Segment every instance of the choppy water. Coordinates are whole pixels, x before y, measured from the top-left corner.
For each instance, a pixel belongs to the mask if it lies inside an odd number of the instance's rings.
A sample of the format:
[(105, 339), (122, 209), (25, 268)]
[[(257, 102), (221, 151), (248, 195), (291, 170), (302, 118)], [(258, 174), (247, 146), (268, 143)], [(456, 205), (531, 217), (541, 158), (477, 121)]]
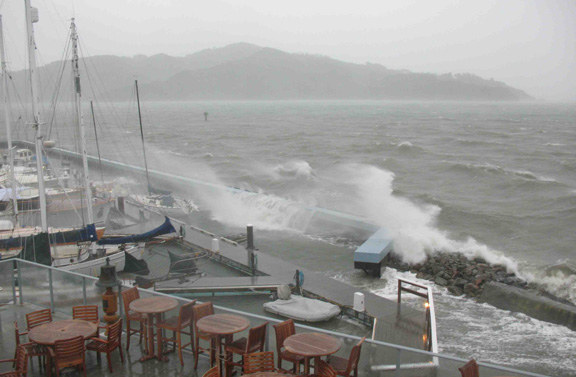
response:
[[(380, 102), (238, 102), (142, 103), (151, 167), (267, 194), (259, 198), (226, 195), (195, 198), (222, 231), (239, 232), (246, 223), (254, 223), (260, 248), (359, 285), (367, 286), (384, 295), (394, 293), (394, 287), (385, 283), (391, 272), (375, 283), (352, 269), (352, 248), (360, 242), (352, 235), (329, 229), (314, 233), (308, 229), (304, 207), (314, 205), (368, 217), (376, 224), (386, 227), (394, 237), (396, 250), (409, 261), (421, 261), (427, 253), (440, 250), (483, 256), (493, 262), (502, 262), (525, 278), (539, 281), (555, 293), (576, 302), (576, 278), (543, 276), (543, 266), (565, 261), (576, 262), (576, 106), (572, 104), (402, 103)], [(564, 327), (552, 325), (452, 296), (437, 288), (439, 340), (442, 351), (465, 357), (474, 357), (556, 375), (568, 375), (575, 369), (576, 334)], [(114, 111), (102, 108), (97, 115), (101, 123), (100, 139), (104, 156), (132, 162), (141, 160), (135, 104), (117, 104)], [(203, 112), (209, 112), (209, 121), (204, 121)]]

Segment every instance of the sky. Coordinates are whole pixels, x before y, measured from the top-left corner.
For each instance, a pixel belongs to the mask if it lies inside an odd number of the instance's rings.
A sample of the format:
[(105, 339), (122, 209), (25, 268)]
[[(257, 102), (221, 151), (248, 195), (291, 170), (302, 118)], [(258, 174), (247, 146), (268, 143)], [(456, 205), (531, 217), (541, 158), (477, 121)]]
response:
[[(44, 64), (61, 59), (71, 18), (75, 16), (84, 56), (107, 54), (124, 56), (164, 54), (182, 57), (203, 49), (221, 47), (232, 43), (245, 42), (290, 52), (326, 55), (339, 60), (362, 64), (367, 62), (381, 64), (391, 69), (406, 69), (416, 72), (445, 73), (473, 73), (487, 79), (492, 78), (523, 90), (537, 98), (547, 100), (576, 101), (576, 0), (360, 0), (352, 1), (330, 0), (140, 0), (31, 0), (33, 6), (39, 9), (40, 22), (35, 25), (39, 64)], [(26, 63), (24, 0), (0, 0), (0, 12), (3, 16), (4, 29), (9, 68), (22, 69)]]

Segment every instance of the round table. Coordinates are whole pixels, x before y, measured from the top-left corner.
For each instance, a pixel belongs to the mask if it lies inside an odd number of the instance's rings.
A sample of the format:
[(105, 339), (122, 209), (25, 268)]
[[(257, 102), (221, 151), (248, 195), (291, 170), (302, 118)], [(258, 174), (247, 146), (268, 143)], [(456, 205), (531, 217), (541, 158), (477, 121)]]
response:
[(27, 335), (32, 342), (43, 345), (52, 346), (59, 340), (67, 340), (78, 336), (82, 336), (87, 339), (97, 334), (99, 324), (83, 320), (76, 320), (70, 319), (51, 322), (32, 328)]
[(309, 358), (315, 358), (315, 366), (319, 357), (330, 355), (338, 351), (341, 347), (341, 341), (335, 337), (322, 333), (301, 333), (290, 336), (284, 340), (284, 345), (285, 349), (292, 353), (305, 357), (305, 373), (309, 375)]
[(157, 332), (158, 351), (157, 356), (154, 352), (154, 319), (160, 317), (162, 313), (172, 310), (178, 306), (178, 301), (172, 298), (163, 296), (153, 296), (144, 298), (137, 299), (131, 302), (129, 306), (130, 310), (143, 314), (148, 315), (147, 328), (147, 333), (148, 341), (147, 354), (141, 357), (140, 361), (145, 361), (154, 358), (165, 361), (167, 360), (162, 354), (161, 328)]
[[(201, 331), (216, 337), (216, 356), (221, 370), (221, 349), (222, 337), (227, 341), (230, 339), (232, 334), (240, 332), (246, 329), (250, 326), (249, 320), (241, 316), (229, 314), (212, 314), (204, 317), (198, 320), (196, 324), (197, 328)], [(229, 374), (228, 368), (226, 368), (226, 376), (230, 375)]]

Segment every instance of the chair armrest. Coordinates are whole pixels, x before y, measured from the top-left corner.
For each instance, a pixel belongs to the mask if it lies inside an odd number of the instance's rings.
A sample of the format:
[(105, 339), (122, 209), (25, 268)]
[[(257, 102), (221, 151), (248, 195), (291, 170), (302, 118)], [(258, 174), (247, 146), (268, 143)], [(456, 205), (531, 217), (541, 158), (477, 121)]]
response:
[(16, 359), (2, 359), (1, 361), (0, 359), (0, 363), (10, 362), (12, 363), (16, 361)]
[(109, 343), (105, 340), (101, 338), (99, 338), (93, 337), (88, 340), (93, 341), (99, 342), (105, 344)]

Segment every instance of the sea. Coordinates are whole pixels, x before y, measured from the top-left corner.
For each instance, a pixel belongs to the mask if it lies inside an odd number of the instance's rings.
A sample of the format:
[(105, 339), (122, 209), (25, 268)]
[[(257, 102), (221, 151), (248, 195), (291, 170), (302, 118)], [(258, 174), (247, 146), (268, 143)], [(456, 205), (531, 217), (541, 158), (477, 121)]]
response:
[[(521, 103), (341, 101), (146, 102), (144, 93), (142, 105), (143, 136), (140, 132), (135, 102), (96, 105), (95, 117), (101, 157), (143, 165), (142, 135), (145, 139), (148, 167), (217, 184), (239, 188), (262, 195), (202, 194), (191, 192), (190, 197), (210, 220), (199, 225), (229, 235), (243, 232), (247, 223), (254, 225), (257, 247), (263, 251), (395, 300), (398, 276), (434, 286), (439, 349), (442, 353), (509, 366), (553, 376), (576, 376), (576, 333), (566, 327), (537, 320), (523, 314), (502, 310), (466, 297), (456, 297), (431, 282), (419, 280), (411, 273), (386, 269), (381, 279), (374, 279), (353, 268), (353, 251), (365, 239), (340, 227), (311, 228), (311, 207), (321, 207), (362, 217), (386, 229), (394, 240), (394, 251), (409, 263), (418, 263), (437, 251), (479, 256), (492, 263), (501, 264), (528, 281), (535, 281), (557, 296), (576, 303), (576, 276), (548, 269), (551, 265), (576, 266), (576, 103), (525, 102)], [(90, 152), (96, 154), (94, 132), (88, 132)], [(54, 127), (51, 138), (65, 140), (64, 135)], [(90, 128), (92, 119), (87, 107), (83, 118)], [(120, 183), (132, 178), (122, 177)]]

